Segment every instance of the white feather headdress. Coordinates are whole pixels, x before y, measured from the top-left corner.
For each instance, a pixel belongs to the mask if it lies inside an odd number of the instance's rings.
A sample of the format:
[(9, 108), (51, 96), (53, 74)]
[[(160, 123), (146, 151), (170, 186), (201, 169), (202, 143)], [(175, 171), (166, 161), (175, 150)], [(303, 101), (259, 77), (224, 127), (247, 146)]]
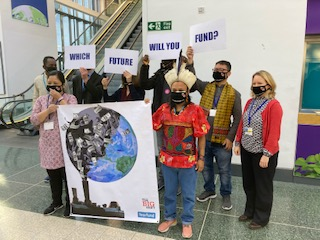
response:
[(173, 68), (174, 69), (172, 69), (166, 73), (165, 78), (171, 89), (171, 87), (174, 82), (180, 81), (186, 84), (189, 90), (190, 90), (196, 81), (196, 77), (193, 73), (186, 69), (185, 70), (186, 64), (187, 63), (183, 63), (180, 68), (179, 74), (175, 65), (175, 63)]

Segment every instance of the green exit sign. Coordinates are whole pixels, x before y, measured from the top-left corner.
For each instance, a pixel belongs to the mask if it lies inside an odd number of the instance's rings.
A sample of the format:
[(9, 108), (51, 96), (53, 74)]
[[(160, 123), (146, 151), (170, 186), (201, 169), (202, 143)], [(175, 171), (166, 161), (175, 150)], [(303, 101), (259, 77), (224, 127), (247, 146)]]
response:
[(172, 21), (157, 21), (155, 22), (148, 22), (148, 31), (156, 31), (171, 30), (172, 28)]

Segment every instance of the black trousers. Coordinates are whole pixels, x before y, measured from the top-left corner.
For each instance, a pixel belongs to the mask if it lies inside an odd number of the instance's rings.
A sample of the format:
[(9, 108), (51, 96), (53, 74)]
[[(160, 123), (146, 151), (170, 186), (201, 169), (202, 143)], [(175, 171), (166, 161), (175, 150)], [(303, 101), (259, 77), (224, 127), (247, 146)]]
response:
[(247, 151), (242, 147), (241, 148), (242, 177), (243, 179), (243, 187), (246, 194), (246, 204), (245, 208), (244, 215), (251, 217), (253, 217), (253, 222), (258, 224), (264, 226), (268, 224), (271, 212), (273, 200), (273, 180), (277, 164), (279, 152), (275, 154), (269, 159), (269, 163), (267, 168), (262, 168), (258, 165), (262, 156), (262, 153), (251, 153)]
[(63, 183), (63, 179), (65, 183), (66, 199), (66, 205), (69, 205), (70, 201), (69, 202), (69, 197), (66, 178), (65, 168), (63, 167), (64, 168), (54, 169), (46, 169), (48, 174), (50, 178), (50, 184), (52, 196), (53, 204), (55, 206), (61, 205), (62, 203)]

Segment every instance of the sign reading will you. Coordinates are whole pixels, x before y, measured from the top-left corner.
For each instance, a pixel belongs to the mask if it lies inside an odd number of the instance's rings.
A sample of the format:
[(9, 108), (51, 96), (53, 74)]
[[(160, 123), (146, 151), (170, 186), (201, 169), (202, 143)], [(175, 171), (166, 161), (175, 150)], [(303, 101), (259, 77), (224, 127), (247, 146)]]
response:
[(157, 21), (155, 22), (148, 22), (148, 31), (154, 31), (171, 30), (172, 28), (172, 21)]

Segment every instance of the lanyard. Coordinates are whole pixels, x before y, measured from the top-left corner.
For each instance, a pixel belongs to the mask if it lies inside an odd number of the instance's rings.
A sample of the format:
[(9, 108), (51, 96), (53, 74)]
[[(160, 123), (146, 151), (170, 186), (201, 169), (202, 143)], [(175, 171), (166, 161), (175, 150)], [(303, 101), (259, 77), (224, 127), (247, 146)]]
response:
[(268, 100), (267, 98), (263, 103), (261, 103), (258, 107), (253, 113), (251, 116), (251, 113), (255, 100), (253, 100), (251, 105), (250, 108), (248, 116), (248, 123), (250, 127), (251, 122), (251, 118), (257, 113)]
[(214, 97), (214, 108), (216, 109), (221, 96), (221, 95), (220, 93), (219, 97), (215, 98), (217, 97)]

